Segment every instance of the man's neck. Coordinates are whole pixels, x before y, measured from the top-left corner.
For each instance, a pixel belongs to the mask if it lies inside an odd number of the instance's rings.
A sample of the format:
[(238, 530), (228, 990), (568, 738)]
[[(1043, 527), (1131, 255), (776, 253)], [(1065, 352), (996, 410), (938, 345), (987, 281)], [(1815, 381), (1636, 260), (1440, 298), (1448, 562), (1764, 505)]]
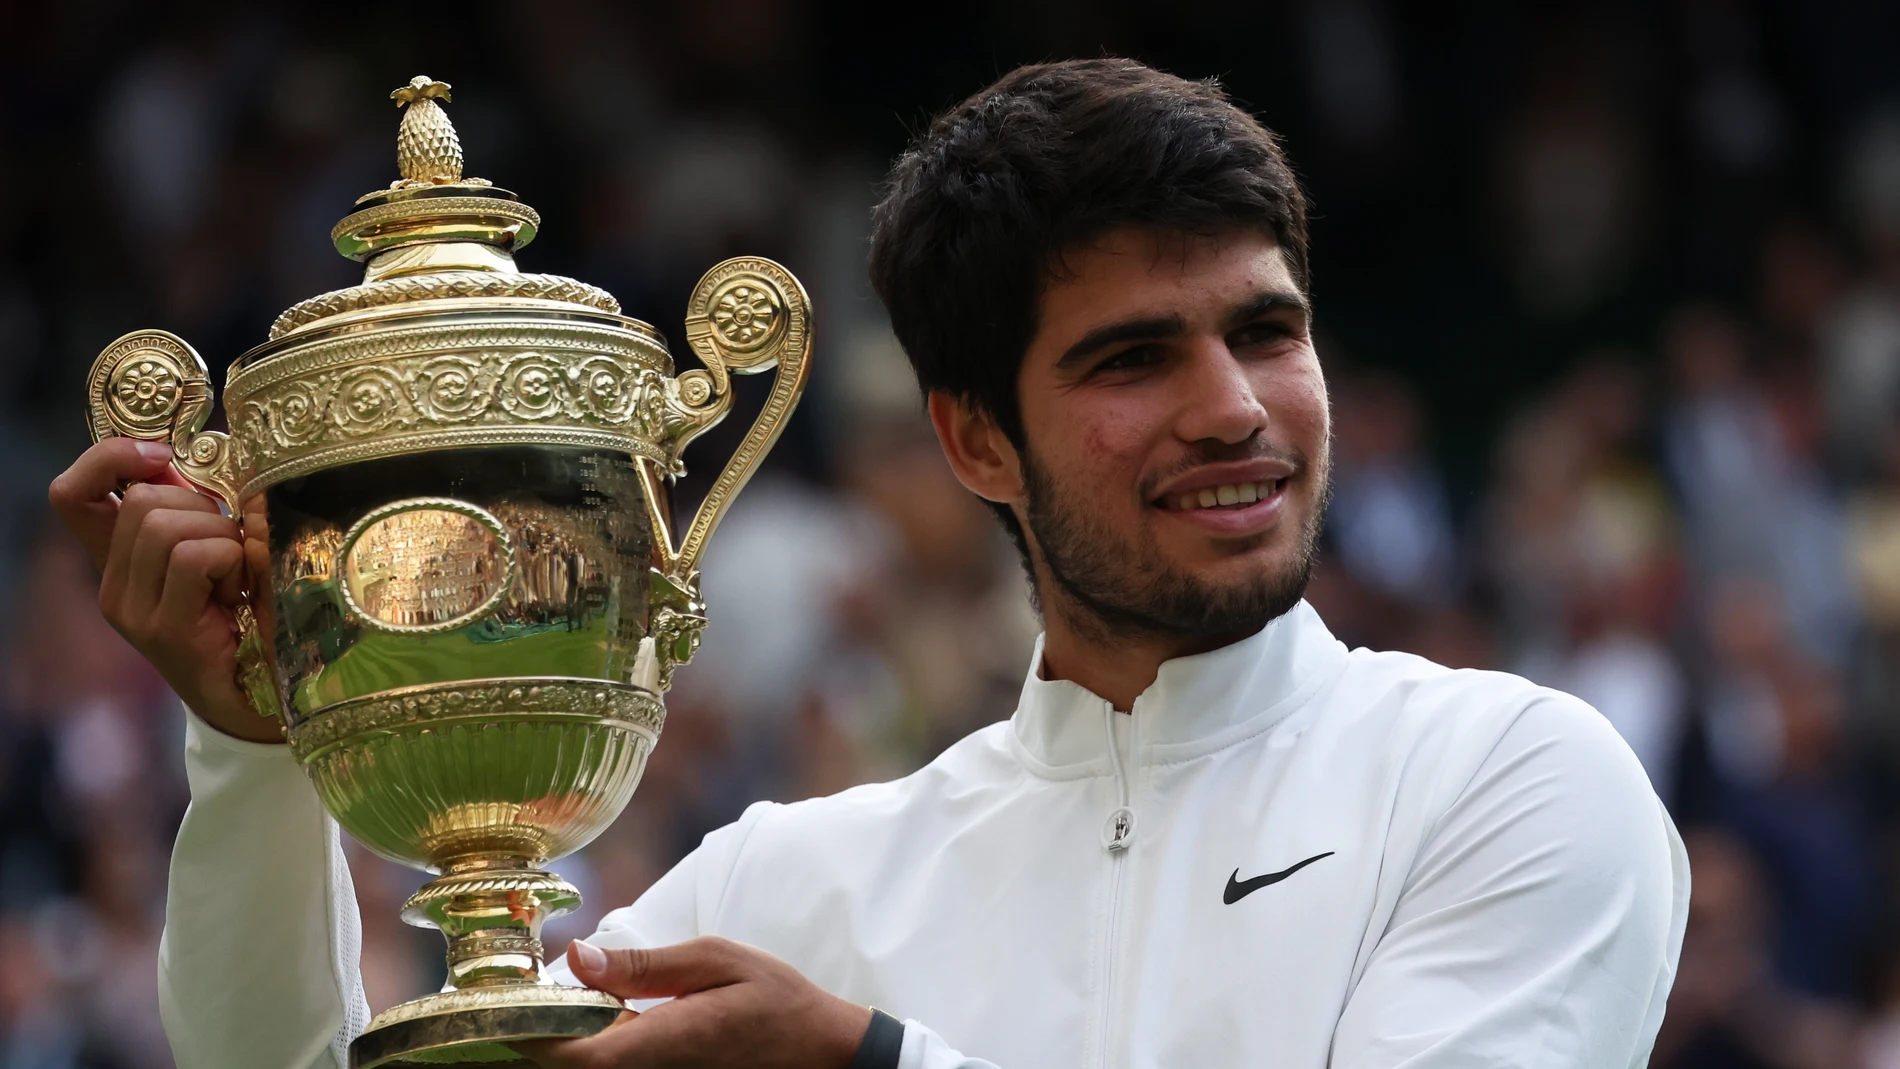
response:
[(1117, 711), (1132, 712), (1136, 698), (1154, 683), (1162, 663), (1175, 658), (1208, 652), (1245, 639), (1258, 631), (1216, 635), (1155, 633), (1112, 629), (1089, 614), (1064, 599), (1044, 597), (1044, 654), (1039, 670), (1044, 679), (1071, 681), (1110, 703)]

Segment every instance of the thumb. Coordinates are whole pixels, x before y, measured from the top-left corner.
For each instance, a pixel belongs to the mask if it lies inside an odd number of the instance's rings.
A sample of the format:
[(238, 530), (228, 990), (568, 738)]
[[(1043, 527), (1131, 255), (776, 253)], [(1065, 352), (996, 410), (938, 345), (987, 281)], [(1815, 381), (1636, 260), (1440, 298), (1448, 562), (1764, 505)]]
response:
[(131, 481), (181, 482), (169, 468), (173, 453), (167, 444), (112, 436), (94, 444), (49, 485), (48, 498), (55, 511), (86, 547), (96, 566), (103, 568), (120, 504), (113, 495)]
[(589, 987), (625, 999), (676, 997), (732, 984), (745, 978), (744, 949), (729, 940), (716, 937), (699, 937), (682, 943), (654, 948), (602, 949), (579, 939), (572, 942), (566, 958), (575, 977)]

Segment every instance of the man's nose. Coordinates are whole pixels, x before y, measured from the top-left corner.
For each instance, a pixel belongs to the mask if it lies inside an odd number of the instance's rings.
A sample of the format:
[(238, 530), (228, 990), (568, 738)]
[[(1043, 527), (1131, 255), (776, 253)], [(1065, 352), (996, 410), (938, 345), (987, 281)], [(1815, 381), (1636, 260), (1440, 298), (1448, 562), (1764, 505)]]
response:
[(1177, 433), (1183, 440), (1192, 442), (1212, 439), (1228, 444), (1244, 442), (1268, 426), (1268, 413), (1257, 395), (1244, 366), (1222, 339), (1209, 339), (1194, 350), (1178, 378), (1181, 393), (1177, 401)]

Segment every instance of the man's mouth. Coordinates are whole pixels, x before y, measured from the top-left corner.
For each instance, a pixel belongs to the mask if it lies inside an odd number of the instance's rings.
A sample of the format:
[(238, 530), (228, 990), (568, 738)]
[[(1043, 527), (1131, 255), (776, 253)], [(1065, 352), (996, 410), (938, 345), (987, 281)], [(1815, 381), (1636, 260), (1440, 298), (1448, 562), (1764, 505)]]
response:
[(1243, 509), (1256, 503), (1269, 499), (1283, 487), (1286, 479), (1271, 479), (1262, 481), (1225, 484), (1165, 496), (1156, 503), (1168, 511), (1224, 510)]

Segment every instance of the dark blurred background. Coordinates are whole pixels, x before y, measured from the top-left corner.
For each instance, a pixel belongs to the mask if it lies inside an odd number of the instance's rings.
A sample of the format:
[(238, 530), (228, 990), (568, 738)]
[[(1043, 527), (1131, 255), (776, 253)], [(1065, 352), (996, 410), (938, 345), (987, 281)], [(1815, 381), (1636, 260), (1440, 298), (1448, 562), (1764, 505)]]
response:
[[(1900, 4), (1802, 0), (1574, 4), (1013, 0), (913, 6), (791, 0), (194, 6), (71, 0), (0, 8), (0, 605), (0, 1069), (168, 1066), (152, 975), (170, 839), (185, 803), (176, 700), (99, 618), (92, 569), (44, 507), (46, 482), (85, 446), (82, 378), (98, 349), (139, 326), (180, 332), (220, 369), (291, 303), (359, 277), (325, 240), (354, 198), (393, 179), (394, 89), (419, 72), (449, 81), (470, 171), (519, 192), (546, 220), (522, 265), (607, 286), (633, 314), (674, 329), (699, 272), (730, 253), (765, 253), (799, 272), (818, 303), (820, 349), (812, 396), (715, 541), (706, 573), (713, 623), (699, 661), (680, 675), (664, 744), (627, 814), (592, 847), (560, 864), (589, 900), (552, 938), (582, 934), (755, 797), (792, 799), (911, 771), (956, 737), (1011, 712), (1035, 629), (1009, 549), (947, 473), (863, 273), (867, 213), (884, 166), (929, 117), (1022, 61), (1116, 53), (1223, 84), (1281, 134), (1314, 196), (1315, 303), (1337, 411), (1339, 488), (1312, 600), (1346, 641), (1522, 673), (1587, 698), (1628, 738), (1686, 834), (1696, 874), (1689, 938), (1655, 1063), (1670, 1069), (1900, 1067)], [(440, 938), (401, 927), (394, 910), (421, 877), (355, 852), (368, 990), (375, 1009), (439, 986)], [(748, 421), (744, 412), (692, 451), (688, 504)]]

